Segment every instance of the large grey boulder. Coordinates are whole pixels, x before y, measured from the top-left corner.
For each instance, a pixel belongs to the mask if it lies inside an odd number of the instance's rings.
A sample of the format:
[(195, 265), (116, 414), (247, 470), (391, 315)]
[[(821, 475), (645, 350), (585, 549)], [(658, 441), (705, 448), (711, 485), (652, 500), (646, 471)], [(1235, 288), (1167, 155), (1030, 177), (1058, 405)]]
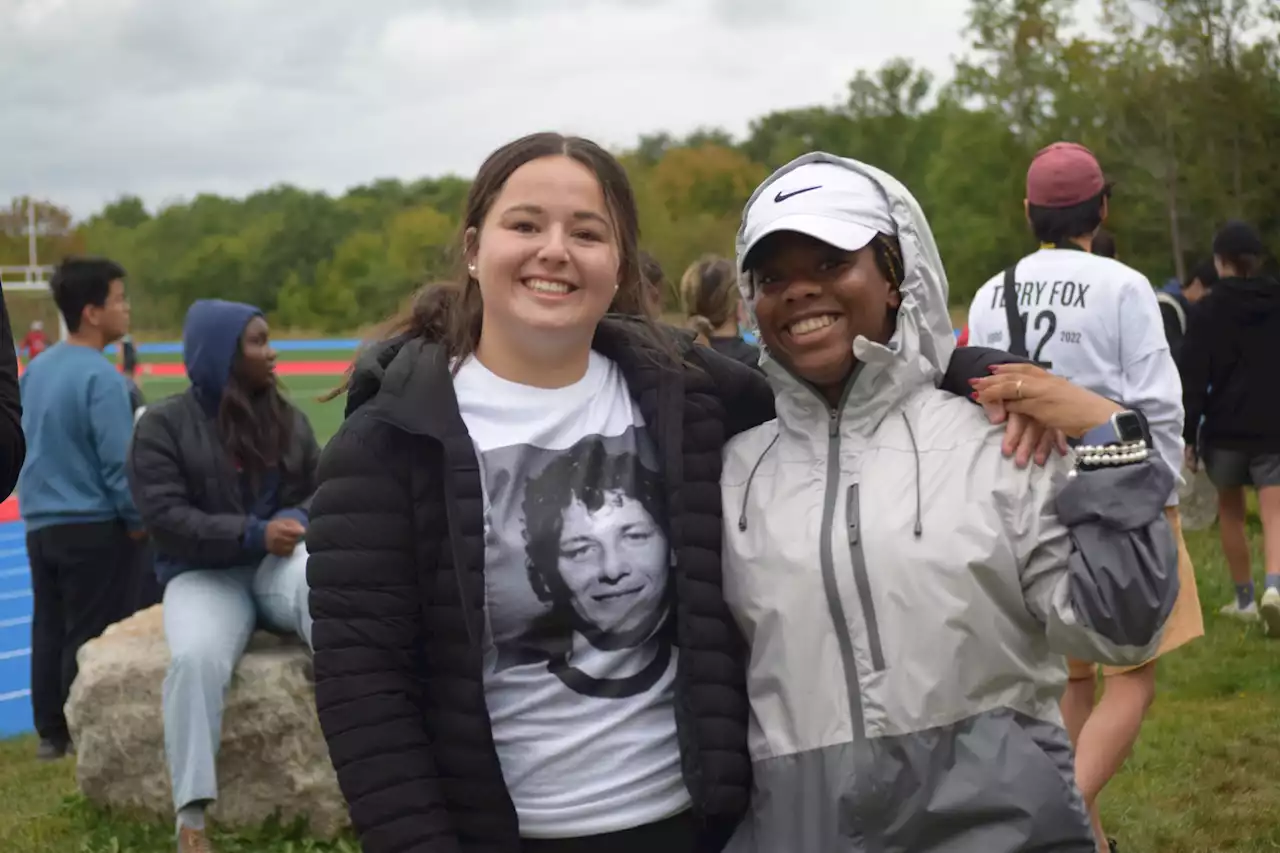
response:
[[(218, 758), (219, 799), (208, 815), (221, 826), (232, 828), (254, 827), (276, 814), (287, 824), (300, 816), (309, 822), (311, 834), (330, 839), (348, 824), (348, 816), (315, 711), (310, 656), (301, 641), (257, 631), (236, 670), (226, 698), (221, 749)], [(163, 631), (162, 605), (156, 605), (108, 628), (104, 634), (81, 647), (78, 657), (79, 673), (71, 689), (66, 714), (76, 751), (78, 785), (84, 796), (94, 804), (172, 820), (173, 808), (165, 754), (161, 696), (169, 654)]]

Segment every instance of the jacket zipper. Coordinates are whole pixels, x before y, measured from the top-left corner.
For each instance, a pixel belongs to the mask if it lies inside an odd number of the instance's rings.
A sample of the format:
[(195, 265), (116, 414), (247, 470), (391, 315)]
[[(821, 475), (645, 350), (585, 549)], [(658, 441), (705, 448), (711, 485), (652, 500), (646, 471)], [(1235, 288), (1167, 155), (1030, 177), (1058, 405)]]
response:
[(820, 538), (820, 563), (828, 606), (836, 631), (836, 637), (846, 672), (846, 689), (850, 710), (855, 752), (860, 748), (865, 738), (865, 723), (860, 694), (859, 676), (854, 653), (852, 633), (845, 615), (834, 566), (833, 546), (835, 509), (839, 494), (840, 455), (841, 439), (839, 430), (843, 400), (842, 404), (829, 412), (829, 420), (827, 470)]
[(841, 436), (840, 431), (842, 413), (854, 383), (852, 377), (848, 382), (837, 406), (829, 411), (828, 452), (823, 511), (820, 535), (820, 562), (827, 601), (845, 671), (845, 680), (851, 720), (853, 756), (853, 775), (849, 797), (855, 824), (860, 827), (865, 838), (867, 853), (883, 853), (883, 844), (878, 828), (873, 825), (873, 817), (882, 798), (875, 780), (873, 764), (866, 735), (865, 718), (861, 698), (859, 673), (854, 653), (853, 634), (845, 615), (834, 566), (834, 515), (839, 493)]
[(885, 670), (885, 664), (875, 607), (872, 595), (862, 542), (860, 527), (860, 512), (859, 485), (855, 483), (848, 487), (846, 502), (846, 518), (848, 537), (853, 574), (861, 605), (869, 643), (873, 668), (877, 673)]

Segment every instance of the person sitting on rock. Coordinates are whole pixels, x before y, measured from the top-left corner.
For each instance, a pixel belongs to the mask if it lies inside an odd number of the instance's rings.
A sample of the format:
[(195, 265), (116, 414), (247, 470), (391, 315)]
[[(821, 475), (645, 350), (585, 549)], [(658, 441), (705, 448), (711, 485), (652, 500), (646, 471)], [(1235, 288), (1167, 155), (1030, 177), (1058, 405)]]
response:
[(155, 543), (157, 575), (163, 587), (164, 628), (171, 658), (163, 689), (165, 745), (177, 817), (179, 853), (206, 853), (211, 850), (204, 828), (204, 808), (217, 797), (216, 766), (224, 693), (255, 626), (298, 635), (311, 645), (304, 538), (308, 523), (308, 507), (316, 482), (319, 448), (308, 419), (278, 391), (268, 325), (259, 308), (220, 300), (200, 300), (191, 305), (183, 330), (183, 359), (192, 386), (186, 393), (152, 404), (136, 425), (129, 461), (130, 485), (141, 516)]

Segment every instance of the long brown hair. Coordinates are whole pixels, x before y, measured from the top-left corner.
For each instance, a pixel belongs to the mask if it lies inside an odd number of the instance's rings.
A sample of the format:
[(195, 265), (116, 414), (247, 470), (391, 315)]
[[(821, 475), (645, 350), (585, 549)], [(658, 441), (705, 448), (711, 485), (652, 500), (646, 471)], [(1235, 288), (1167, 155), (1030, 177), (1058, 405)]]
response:
[[(469, 190), (457, 245), (463, 247), (470, 229), (481, 230), (488, 211), (512, 174), (526, 163), (547, 157), (566, 156), (589, 169), (598, 181), (612, 219), (619, 252), (618, 290), (609, 310), (640, 318), (658, 351), (678, 359), (673, 345), (645, 315), (639, 255), (639, 218), (634, 194), (623, 165), (612, 155), (591, 140), (544, 131), (523, 137), (494, 150), (481, 166)], [(480, 337), (483, 313), (483, 302), (478, 282), (469, 272), (463, 252), (458, 252), (456, 275), (452, 281), (431, 283), (419, 289), (400, 311), (376, 329), (368, 342), (374, 344), (402, 336), (429, 337), (443, 345), (450, 359), (459, 362), (474, 353)], [(350, 370), (346, 382), (322, 399), (332, 399), (349, 386)]]
[(281, 394), (274, 375), (266, 388), (254, 389), (247, 385), (242, 375), (243, 339), (237, 342), (231, 371), (220, 398), (216, 422), (218, 436), (226, 451), (236, 460), (248, 479), (252, 491), (257, 492), (269, 471), (282, 463), (293, 438), (294, 417), (291, 407)]

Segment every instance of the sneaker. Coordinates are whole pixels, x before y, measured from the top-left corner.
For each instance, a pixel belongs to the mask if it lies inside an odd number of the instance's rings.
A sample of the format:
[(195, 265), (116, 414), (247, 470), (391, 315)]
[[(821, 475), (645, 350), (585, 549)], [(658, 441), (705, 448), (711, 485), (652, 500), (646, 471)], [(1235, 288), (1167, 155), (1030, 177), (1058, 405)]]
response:
[(1280, 589), (1269, 588), (1263, 594), (1258, 611), (1263, 624), (1264, 635), (1272, 638), (1280, 638)]
[(213, 848), (204, 830), (199, 830), (188, 827), (182, 827), (179, 832), (177, 842), (177, 853), (216, 853)]
[(1251, 622), (1259, 620), (1259, 613), (1257, 605), (1251, 601), (1246, 607), (1241, 608), (1236, 600), (1222, 607), (1219, 612), (1221, 615)]
[(37, 759), (43, 761), (55, 761), (63, 758), (68, 754), (70, 747), (69, 740), (45, 739), (42, 738), (38, 746), (37, 753)]

